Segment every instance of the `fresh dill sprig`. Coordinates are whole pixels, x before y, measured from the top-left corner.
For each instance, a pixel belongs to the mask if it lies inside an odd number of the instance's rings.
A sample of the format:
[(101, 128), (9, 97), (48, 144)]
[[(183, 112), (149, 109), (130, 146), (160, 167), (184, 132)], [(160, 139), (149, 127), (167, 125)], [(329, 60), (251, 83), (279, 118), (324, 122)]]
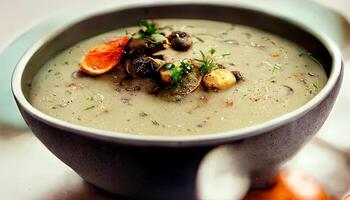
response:
[(202, 50), (200, 50), (201, 58), (202, 59), (195, 59), (201, 64), (199, 68), (199, 72), (202, 73), (209, 73), (212, 69), (214, 67), (217, 65), (214, 61), (214, 59), (213, 57), (216, 51), (214, 48), (211, 48), (206, 55)]
[(282, 69), (282, 66), (279, 64), (274, 64), (273, 67), (272, 72), (274, 73)]
[(312, 84), (315, 92), (319, 92), (320, 88), (320, 84), (318, 80), (312, 83)]
[(139, 34), (141, 39), (144, 39), (154, 34), (162, 34), (158, 32), (159, 30), (159, 29), (156, 23), (147, 21), (148, 20), (140, 20), (138, 23), (138, 25), (140, 28)]
[(183, 75), (188, 74), (193, 68), (192, 63), (191, 65), (187, 59), (185, 59), (180, 61), (180, 65), (178, 66), (174, 66), (170, 69), (172, 69), (172, 79), (175, 81), (179, 81), (182, 76)]
[(220, 55), (222, 56), (220, 57), (225, 58), (227, 56), (232, 55), (229, 53), (224, 53)]

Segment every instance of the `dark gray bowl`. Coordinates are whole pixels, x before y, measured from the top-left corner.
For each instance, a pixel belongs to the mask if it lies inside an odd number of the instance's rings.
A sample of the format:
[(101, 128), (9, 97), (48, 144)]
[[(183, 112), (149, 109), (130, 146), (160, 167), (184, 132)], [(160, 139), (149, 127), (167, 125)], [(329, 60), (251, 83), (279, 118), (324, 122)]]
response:
[[(104, 12), (93, 13), (90, 17), (78, 20), (38, 41), (23, 57), (15, 70), (12, 81), (12, 89), (19, 108), (27, 124), (48, 149), (88, 182), (110, 192), (129, 197), (155, 199), (192, 199), (196, 197), (203, 199), (241, 199), (250, 187), (264, 187), (274, 182), (273, 178), (280, 165), (294, 155), (321, 127), (333, 106), (341, 84), (343, 71), (341, 54), (336, 46), (326, 37), (321, 34), (313, 32), (300, 24), (276, 17), (260, 11), (223, 4), (217, 5), (193, 3), (189, 4), (170, 4), (165, 3), (156, 5), (144, 4), (136, 6), (114, 8)], [(42, 65), (56, 53), (86, 38), (111, 30), (136, 24), (138, 20), (145, 18), (190, 18), (209, 19), (248, 25), (282, 36), (301, 45), (312, 53), (323, 65), (329, 79), (326, 85), (319, 94), (306, 104), (294, 111), (269, 121), (243, 129), (212, 135), (175, 137), (137, 136), (88, 128), (64, 122), (42, 113), (31, 105), (27, 100), (29, 89), (28, 84)]]

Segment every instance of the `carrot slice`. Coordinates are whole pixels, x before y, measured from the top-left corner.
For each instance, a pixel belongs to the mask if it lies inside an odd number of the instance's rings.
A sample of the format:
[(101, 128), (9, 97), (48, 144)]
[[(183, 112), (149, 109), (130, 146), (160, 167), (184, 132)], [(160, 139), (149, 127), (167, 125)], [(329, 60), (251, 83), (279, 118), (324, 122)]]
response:
[(99, 75), (103, 74), (111, 70), (115, 66), (119, 63), (122, 57), (124, 49), (129, 40), (129, 37), (124, 37), (113, 40), (97, 46), (91, 49), (83, 58), (80, 63), (80, 70), (88, 74), (96, 76)]

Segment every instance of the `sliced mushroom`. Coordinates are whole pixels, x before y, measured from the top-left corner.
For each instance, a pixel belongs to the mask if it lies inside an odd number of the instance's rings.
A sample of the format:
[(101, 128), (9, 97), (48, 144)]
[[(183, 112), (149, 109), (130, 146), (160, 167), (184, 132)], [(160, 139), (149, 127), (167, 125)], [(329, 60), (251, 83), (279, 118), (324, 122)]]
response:
[(166, 49), (164, 48), (168, 46), (168, 41), (166, 37), (160, 34), (153, 34), (150, 38), (146, 39), (147, 41), (147, 47), (146, 52), (149, 56), (150, 55), (161, 50)]
[(145, 55), (147, 48), (147, 44), (146, 40), (143, 39), (131, 38), (125, 49), (126, 57), (133, 58), (134, 58)]
[(160, 67), (160, 63), (161, 61), (146, 56), (142, 56), (134, 59), (133, 61), (128, 60), (125, 62), (125, 66), (126, 70), (131, 76), (136, 77), (140, 76), (141, 77), (145, 76), (150, 77), (154, 77), (157, 73), (158, 68)]
[(199, 73), (198, 68), (194, 68), (194, 69), (175, 83), (174, 83), (170, 85), (164, 86), (160, 88), (159, 89), (157, 93), (158, 96), (164, 97), (168, 100), (174, 100), (177, 95), (185, 96), (191, 93), (197, 89), (199, 87), (202, 80), (203, 74)]
[(168, 39), (163, 35), (161, 34), (153, 34), (148, 40), (147, 45), (148, 43), (148, 47), (147, 49), (149, 54), (152, 54), (159, 51), (164, 49), (168, 47), (169, 45)]
[[(117, 75), (113, 77), (115, 83), (116, 90), (119, 91), (123, 90), (134, 93), (136, 92), (143, 91), (149, 93), (151, 93), (156, 86), (157, 86), (157, 82), (152, 78), (146, 77), (138, 77), (138, 76), (131, 78), (127, 75), (129, 74), (130, 76), (130, 73), (126, 71), (126, 68), (121, 67), (116, 69), (116, 73)], [(131, 62), (130, 60), (127, 62)]]
[(236, 79), (236, 81), (240, 81), (243, 80), (244, 82), (244, 77), (240, 71), (232, 71), (233, 74)]
[(136, 74), (136, 70), (134, 66), (132, 61), (130, 60), (126, 60), (125, 63), (125, 68), (128, 74), (132, 76), (134, 78), (138, 77), (137, 72)]
[(76, 70), (78, 71), (74, 71), (71, 75), (72, 78), (74, 79), (81, 78), (89, 76), (89, 75), (85, 73), (80, 70)]
[(173, 95), (187, 95), (191, 93), (197, 89), (200, 85), (203, 75), (198, 72), (192, 71), (186, 76), (182, 78), (182, 86), (174, 89), (172, 92)]
[(135, 58), (147, 55), (151, 55), (156, 52), (165, 49), (165, 46), (169, 44), (168, 43), (167, 39), (163, 35), (162, 37), (157, 34), (149, 38), (144, 39), (132, 38), (126, 47), (125, 51), (126, 55), (126, 57), (131, 58)]
[(233, 86), (236, 82), (236, 79), (232, 72), (228, 71), (230, 70), (219, 68), (212, 70), (210, 73), (206, 74), (203, 78), (203, 82), (206, 87), (210, 89), (220, 89), (220, 90), (229, 88)]
[(192, 38), (188, 33), (181, 31), (174, 31), (167, 37), (170, 43), (172, 48), (178, 51), (186, 51), (192, 46), (193, 40), (192, 42)]

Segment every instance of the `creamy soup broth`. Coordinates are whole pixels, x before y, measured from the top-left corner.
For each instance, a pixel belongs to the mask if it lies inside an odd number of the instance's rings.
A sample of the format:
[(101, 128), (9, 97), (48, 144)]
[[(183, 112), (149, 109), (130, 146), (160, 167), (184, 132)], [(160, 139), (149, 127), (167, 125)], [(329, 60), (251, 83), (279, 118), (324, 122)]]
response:
[(79, 68), (79, 62), (87, 51), (97, 45), (112, 39), (137, 31), (137, 27), (122, 28), (82, 41), (59, 53), (45, 64), (39, 71), (32, 82), (29, 99), (32, 105), (41, 111), (51, 116), (74, 124), (106, 130), (141, 135), (155, 135), (170, 136), (211, 134), (239, 129), (267, 121), (299, 108), (315, 96), (328, 80), (323, 67), (307, 51), (298, 45), (281, 37), (250, 27), (214, 21), (201, 20), (169, 19), (154, 20), (167, 34), (174, 30), (182, 30), (191, 34), (193, 38), (193, 45), (188, 51), (184, 52), (165, 50), (176, 59), (195, 57), (200, 57), (199, 50), (207, 51), (211, 48), (215, 48), (216, 60), (229, 69), (239, 70), (245, 78), (229, 89), (217, 91), (198, 90), (182, 98), (178, 101), (168, 101), (145, 92), (140, 84), (141, 90), (135, 90), (119, 89), (114, 80), (119, 75), (116, 71), (96, 77), (77, 77), (76, 72)]

